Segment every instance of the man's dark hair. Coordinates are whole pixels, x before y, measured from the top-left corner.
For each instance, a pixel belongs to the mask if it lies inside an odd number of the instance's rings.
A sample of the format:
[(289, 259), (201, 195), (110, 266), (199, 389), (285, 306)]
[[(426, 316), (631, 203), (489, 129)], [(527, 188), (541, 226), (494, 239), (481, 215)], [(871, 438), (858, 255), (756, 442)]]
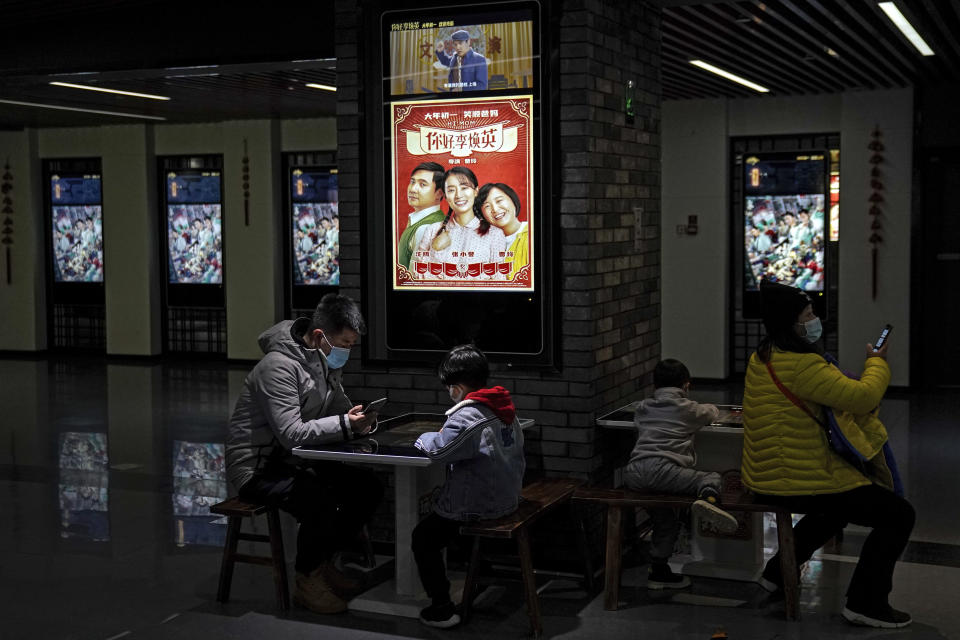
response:
[(672, 387), (681, 387), (685, 384), (690, 381), (690, 373), (686, 366), (678, 360), (674, 359), (665, 359), (656, 364), (653, 375), (655, 388)]
[(489, 366), (486, 356), (476, 347), (472, 345), (459, 345), (454, 347), (445, 355), (438, 368), (438, 373), (441, 383), (446, 386), (462, 384), (475, 389), (485, 388), (489, 375)]
[(411, 176), (415, 173), (422, 170), (433, 172), (433, 181), (435, 186), (435, 190), (444, 191), (444, 178), (445, 170), (443, 166), (435, 162), (424, 162), (417, 165), (411, 172)]
[(350, 329), (361, 335), (366, 334), (366, 326), (358, 305), (353, 299), (343, 295), (329, 293), (323, 297), (313, 313), (309, 327), (310, 332), (320, 329), (326, 333), (339, 333), (346, 329)]

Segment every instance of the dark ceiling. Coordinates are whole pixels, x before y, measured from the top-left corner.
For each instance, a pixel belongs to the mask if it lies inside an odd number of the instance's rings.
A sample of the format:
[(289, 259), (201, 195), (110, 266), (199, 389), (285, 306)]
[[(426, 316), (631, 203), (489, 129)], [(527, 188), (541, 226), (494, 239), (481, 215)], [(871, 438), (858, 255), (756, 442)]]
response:
[[(267, 11), (260, 5), (212, 0), (188, 4), (142, 0), (11, 0), (3, 0), (0, 27), (0, 102), (0, 124), (0, 128), (75, 126), (134, 123), (154, 120), (9, 104), (20, 102), (152, 116), (172, 123), (272, 117), (296, 118), (332, 115), (335, 111), (335, 93), (306, 87), (306, 83), (335, 85), (333, 2), (272, 3)], [(159, 101), (51, 86), (53, 80), (168, 96), (171, 101)]]
[[(305, 87), (306, 83), (335, 84), (333, 2), (271, 4), (267, 10), (217, 0), (187, 5), (151, 0), (4, 1), (0, 37), (0, 128), (76, 126), (141, 122), (151, 120), (11, 104), (21, 102), (149, 116), (173, 123), (251, 118), (332, 116), (335, 112), (335, 93)], [(701, 59), (770, 88), (770, 95), (797, 95), (960, 82), (960, 0), (895, 0), (936, 53), (933, 57), (922, 57), (887, 19), (874, 0), (742, 0), (732, 1), (658, 0), (663, 9), (663, 98), (669, 100), (709, 97), (759, 96), (756, 92), (689, 65), (690, 59)], [(164, 102), (50, 86), (54, 79), (172, 97)]]
[(771, 95), (800, 95), (960, 82), (960, 0), (895, 0), (898, 7), (935, 52), (935, 56), (923, 57), (887, 18), (875, 0), (742, 0), (734, 2), (664, 2), (663, 24), (663, 99), (755, 96), (759, 93), (718, 77), (689, 64), (690, 59), (700, 59), (769, 88)]

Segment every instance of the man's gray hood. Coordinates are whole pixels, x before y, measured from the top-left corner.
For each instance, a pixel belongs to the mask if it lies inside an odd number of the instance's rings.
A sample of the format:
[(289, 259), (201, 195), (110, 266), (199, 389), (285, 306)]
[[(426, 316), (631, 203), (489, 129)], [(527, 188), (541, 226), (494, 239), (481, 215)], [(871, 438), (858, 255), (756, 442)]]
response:
[(264, 355), (274, 352), (287, 356), (307, 368), (312, 368), (319, 362), (322, 368), (322, 375), (326, 376), (327, 372), (326, 358), (319, 349), (308, 347), (303, 341), (303, 337), (307, 332), (310, 322), (309, 318), (301, 317), (294, 320), (283, 321), (265, 330), (258, 338), (258, 343)]

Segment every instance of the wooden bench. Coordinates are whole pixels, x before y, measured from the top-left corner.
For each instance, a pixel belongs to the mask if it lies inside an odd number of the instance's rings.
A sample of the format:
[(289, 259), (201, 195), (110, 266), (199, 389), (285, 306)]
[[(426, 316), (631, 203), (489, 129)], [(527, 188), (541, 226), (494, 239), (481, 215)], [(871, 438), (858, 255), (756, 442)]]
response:
[(522, 489), (520, 507), (513, 513), (498, 519), (473, 522), (461, 526), (460, 534), (474, 537), (469, 567), (463, 589), (463, 599), (461, 605), (461, 613), (464, 623), (468, 619), (476, 588), (480, 558), (480, 542), (482, 538), (515, 539), (517, 543), (526, 602), (532, 632), (535, 638), (542, 634), (541, 616), (530, 547), (530, 526), (553, 509), (566, 503), (581, 482), (566, 478), (545, 478), (532, 483)]
[[(693, 496), (656, 494), (626, 489), (582, 488), (576, 490), (572, 498), (574, 502), (606, 504), (607, 525), (605, 572), (605, 610), (616, 610), (618, 606), (619, 588), (621, 573), (621, 548), (623, 529), (623, 510), (641, 507), (683, 508), (689, 506), (697, 499)], [(786, 618), (791, 621), (799, 619), (799, 586), (792, 576), (797, 576), (791, 512), (787, 508), (755, 502), (751, 494), (741, 494), (722, 495), (722, 507), (729, 511), (754, 512), (775, 512), (777, 526), (782, 574), (784, 578), (784, 589)]]
[[(229, 600), (234, 564), (238, 562), (272, 566), (276, 591), (277, 607), (282, 611), (288, 611), (290, 607), (289, 588), (278, 509), (264, 505), (245, 502), (235, 497), (209, 507), (211, 513), (227, 516), (229, 521), (221, 565), (217, 598), (219, 602), (225, 603)], [(269, 535), (246, 533), (241, 531), (242, 520), (246, 517), (252, 517), (266, 513)], [(237, 553), (238, 543), (241, 540), (270, 543), (271, 556), (262, 556)]]

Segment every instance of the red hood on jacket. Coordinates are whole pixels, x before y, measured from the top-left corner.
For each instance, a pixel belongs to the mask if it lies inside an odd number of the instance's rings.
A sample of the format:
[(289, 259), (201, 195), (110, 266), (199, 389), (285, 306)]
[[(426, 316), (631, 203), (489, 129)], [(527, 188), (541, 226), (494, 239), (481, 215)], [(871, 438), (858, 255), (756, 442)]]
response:
[(501, 386), (497, 386), (487, 389), (480, 389), (466, 395), (465, 399), (469, 399), (487, 405), (497, 416), (500, 420), (506, 424), (512, 424), (516, 416), (516, 409), (512, 401), (509, 391)]

